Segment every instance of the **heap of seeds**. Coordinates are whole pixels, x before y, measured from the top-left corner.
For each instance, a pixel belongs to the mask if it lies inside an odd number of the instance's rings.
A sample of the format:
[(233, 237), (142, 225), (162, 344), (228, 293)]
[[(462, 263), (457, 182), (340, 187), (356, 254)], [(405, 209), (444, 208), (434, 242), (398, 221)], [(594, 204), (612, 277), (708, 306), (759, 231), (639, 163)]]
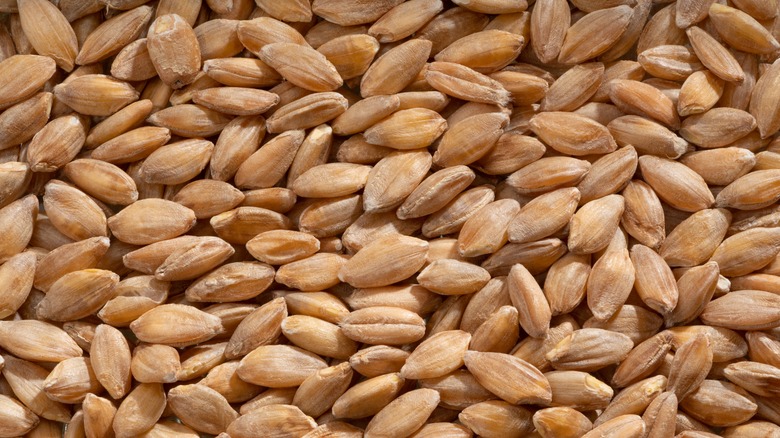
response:
[(568, 438), (780, 437), (780, 19), (779, 0), (0, 0), (0, 437), (176, 438), (219, 437)]

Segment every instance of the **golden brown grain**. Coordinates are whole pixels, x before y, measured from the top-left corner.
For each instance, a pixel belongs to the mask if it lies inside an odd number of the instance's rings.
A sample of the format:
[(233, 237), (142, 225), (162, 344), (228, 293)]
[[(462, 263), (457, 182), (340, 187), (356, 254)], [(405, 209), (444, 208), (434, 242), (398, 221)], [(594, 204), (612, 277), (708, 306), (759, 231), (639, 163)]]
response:
[(780, 423), (780, 299), (780, 139), (780, 81), (778, 1), (558, 0), (256, 0), (0, 0), (0, 291), (0, 436), (128, 437), (211, 436), (522, 437), (713, 436), (772, 436)]

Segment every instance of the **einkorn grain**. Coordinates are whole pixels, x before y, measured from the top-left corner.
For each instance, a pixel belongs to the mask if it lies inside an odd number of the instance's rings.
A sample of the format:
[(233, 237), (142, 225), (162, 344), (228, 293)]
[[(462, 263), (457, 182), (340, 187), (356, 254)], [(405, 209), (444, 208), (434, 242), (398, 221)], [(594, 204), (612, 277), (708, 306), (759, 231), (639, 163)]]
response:
[(212, 435), (222, 437), (470, 437), (777, 436), (780, 431), (780, 112), (780, 2), (773, 0), (452, 0), (0, 0), (0, 436), (143, 437)]

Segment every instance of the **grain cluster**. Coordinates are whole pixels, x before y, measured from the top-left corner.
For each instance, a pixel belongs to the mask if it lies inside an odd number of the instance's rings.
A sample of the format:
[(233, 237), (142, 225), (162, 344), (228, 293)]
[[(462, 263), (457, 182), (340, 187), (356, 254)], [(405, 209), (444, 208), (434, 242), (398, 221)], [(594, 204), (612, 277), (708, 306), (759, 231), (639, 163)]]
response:
[(293, 438), (520, 438), (737, 438), (780, 437), (780, 0), (0, 0), (0, 437)]

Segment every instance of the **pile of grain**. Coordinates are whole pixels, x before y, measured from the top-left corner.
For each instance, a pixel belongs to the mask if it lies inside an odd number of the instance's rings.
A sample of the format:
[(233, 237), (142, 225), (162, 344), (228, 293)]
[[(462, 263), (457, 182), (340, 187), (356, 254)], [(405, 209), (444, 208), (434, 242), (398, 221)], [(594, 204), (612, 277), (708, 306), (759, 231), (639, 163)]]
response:
[(0, 437), (136, 437), (473, 437), (780, 437), (780, 53), (780, 2), (773, 0), (162, 0), (0, 0)]

